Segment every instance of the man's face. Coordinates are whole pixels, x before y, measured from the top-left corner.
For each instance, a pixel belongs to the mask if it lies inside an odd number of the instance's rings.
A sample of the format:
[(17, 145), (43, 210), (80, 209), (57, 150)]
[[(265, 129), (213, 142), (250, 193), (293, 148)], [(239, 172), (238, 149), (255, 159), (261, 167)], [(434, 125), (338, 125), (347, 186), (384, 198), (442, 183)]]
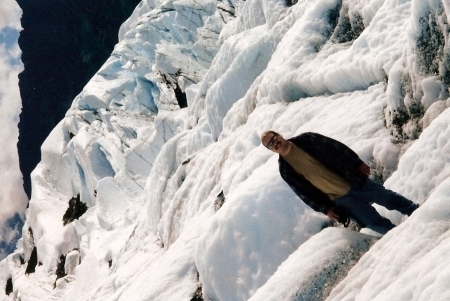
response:
[(262, 142), (265, 147), (272, 151), (276, 153), (279, 153), (283, 151), (286, 146), (288, 142), (280, 135), (276, 133), (269, 133), (269, 134), (265, 136)]

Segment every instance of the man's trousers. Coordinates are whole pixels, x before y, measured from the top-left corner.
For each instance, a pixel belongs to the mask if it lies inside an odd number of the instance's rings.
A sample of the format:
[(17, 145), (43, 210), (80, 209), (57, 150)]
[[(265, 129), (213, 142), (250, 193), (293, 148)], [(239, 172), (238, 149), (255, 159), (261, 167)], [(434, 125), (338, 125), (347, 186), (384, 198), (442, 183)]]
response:
[(390, 220), (380, 215), (371, 204), (375, 203), (384, 207), (390, 210), (397, 210), (403, 214), (410, 215), (414, 210), (418, 208), (418, 204), (414, 203), (408, 199), (397, 193), (387, 189), (382, 185), (376, 183), (369, 179), (368, 178), (364, 185), (360, 188), (353, 188), (345, 195), (334, 200), (333, 202), (339, 207), (345, 208), (349, 213), (351, 218), (363, 227), (367, 227), (383, 235), (396, 226), (390, 221)]

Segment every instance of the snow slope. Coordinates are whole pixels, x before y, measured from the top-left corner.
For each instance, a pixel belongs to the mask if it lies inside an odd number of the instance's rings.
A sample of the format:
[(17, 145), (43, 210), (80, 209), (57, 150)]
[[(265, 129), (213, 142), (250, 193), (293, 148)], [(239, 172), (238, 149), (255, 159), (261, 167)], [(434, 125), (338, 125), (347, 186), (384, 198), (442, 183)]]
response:
[[(212, 1), (179, 0), (164, 2), (143, 0), (119, 32), (120, 40), (112, 55), (75, 100), (70, 109), (42, 146), (42, 161), (32, 174), (33, 192), (21, 240), (15, 253), (0, 262), (0, 283), (6, 287), (0, 294), (4, 300), (159, 300), (163, 301), (198, 300), (232, 301), (251, 300), (448, 300), (450, 292), (446, 283), (450, 269), (447, 257), (450, 210), (449, 87), (450, 81), (449, 2), (437, 0), (313, 0), (299, 0), (296, 4), (282, 0)], [(409, 219), (380, 207), (376, 209), (399, 225), (383, 237), (364, 229), (360, 233), (335, 226), (323, 215), (315, 212), (300, 201), (279, 176), (276, 156), (261, 145), (258, 136), (267, 129), (273, 129), (288, 137), (312, 130), (342, 141), (356, 151), (371, 167), (372, 178), (422, 205)]]

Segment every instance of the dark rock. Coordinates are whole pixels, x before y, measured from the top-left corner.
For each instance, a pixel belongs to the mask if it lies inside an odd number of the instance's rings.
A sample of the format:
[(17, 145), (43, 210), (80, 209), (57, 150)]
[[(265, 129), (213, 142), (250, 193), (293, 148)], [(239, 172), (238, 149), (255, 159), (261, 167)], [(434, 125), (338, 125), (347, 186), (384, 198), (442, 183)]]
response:
[(214, 203), (214, 208), (216, 212), (220, 209), (225, 202), (225, 198), (224, 193), (222, 190), (217, 197)]
[(7, 281), (6, 283), (5, 292), (6, 295), (10, 295), (13, 291), (13, 287), (12, 278), (10, 277)]
[(180, 108), (185, 108), (188, 106), (186, 93), (182, 91), (178, 84), (176, 84), (176, 86), (174, 90), (175, 96), (179, 105)]
[(422, 28), (421, 32), (416, 41), (416, 51), (417, 49), (419, 67), (425, 75), (438, 75), (440, 72), (440, 65), (444, 58), (445, 37), (449, 34), (448, 24), (443, 6), (441, 5), (432, 10), (425, 11), (419, 21)]
[(193, 296), (190, 301), (204, 301), (204, 299), (202, 293), (202, 286), (200, 282), (200, 278), (198, 270), (196, 274), (196, 275), (198, 283), (198, 286)]
[(24, 65), (24, 70), (19, 76), (19, 84), (23, 108), (20, 116), (18, 149), (20, 166), (23, 175), (25, 191), (30, 199), (31, 193), (30, 174), (40, 160), (40, 147), (50, 132), (64, 116), (76, 95), (80, 93), (83, 87), (108, 58), (118, 40), (118, 33), (120, 25), (129, 17), (140, 0), (100, 0), (96, 1), (82, 0), (70, 0), (66, 1), (52, 0), (17, 0), (23, 12), (21, 23), (23, 30), (20, 34), (19, 45), (22, 51), (22, 61)]
[(35, 272), (35, 268), (37, 264), (38, 260), (37, 254), (37, 250), (36, 247), (34, 247), (31, 254), (30, 258), (28, 261), (28, 262), (25, 273), (27, 275)]
[(340, 10), (338, 21), (335, 29), (331, 38), (331, 41), (335, 43), (344, 43), (351, 42), (358, 38), (360, 34), (364, 31), (365, 28), (362, 17), (358, 14), (355, 13), (351, 14), (349, 12), (349, 7), (343, 5)]
[(78, 219), (87, 211), (87, 207), (86, 204), (80, 201), (80, 195), (78, 194), (77, 196), (72, 198), (69, 202), (69, 206), (68, 208), (63, 216), (63, 224), (64, 226), (70, 223), (76, 219)]
[(66, 276), (65, 267), (65, 259), (66, 259), (64, 255), (61, 255), (60, 258), (60, 260), (57, 266), (56, 273), (57, 278), (56, 279), (54, 285), (54, 289), (56, 286), (56, 281), (60, 278), (62, 278)]
[(199, 286), (190, 301), (204, 301), (202, 294), (202, 288), (203, 287)]

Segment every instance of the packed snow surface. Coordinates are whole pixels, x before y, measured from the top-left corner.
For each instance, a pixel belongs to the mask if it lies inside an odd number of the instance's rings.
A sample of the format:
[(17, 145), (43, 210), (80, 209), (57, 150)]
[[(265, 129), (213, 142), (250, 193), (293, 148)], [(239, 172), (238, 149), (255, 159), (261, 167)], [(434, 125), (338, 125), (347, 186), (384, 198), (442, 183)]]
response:
[[(0, 294), (4, 300), (169, 301), (212, 300), (216, 301), (271, 300), (449, 300), (450, 234), (450, 103), (449, 92), (450, 78), (450, 2), (443, 0), (302, 0), (296, 1), (274, 0), (221, 1), (217, 0), (143, 0), (119, 31), (120, 40), (110, 58), (75, 99), (69, 111), (42, 146), (42, 161), (32, 174), (33, 190), (22, 238), (15, 253), (0, 262)], [(381, 238), (376, 232), (343, 228), (306, 206), (281, 179), (278, 170), (277, 156), (260, 145), (260, 134), (271, 128), (288, 138), (310, 130), (337, 139), (352, 148), (371, 168), (371, 178), (422, 205), (411, 217), (375, 207), (398, 226)]]

